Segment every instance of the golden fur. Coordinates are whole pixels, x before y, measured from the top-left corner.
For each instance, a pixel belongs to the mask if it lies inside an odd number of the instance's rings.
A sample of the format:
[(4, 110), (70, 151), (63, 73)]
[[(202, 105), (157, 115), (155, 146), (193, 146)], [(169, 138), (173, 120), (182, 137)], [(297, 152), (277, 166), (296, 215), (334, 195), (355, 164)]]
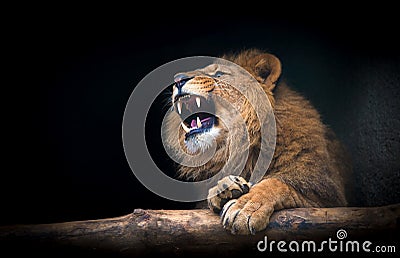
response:
[[(250, 191), (237, 198), (231, 197), (222, 203), (223, 195), (210, 196), (209, 200), (210, 208), (219, 212), (222, 208), (222, 219), (224, 226), (233, 233), (242, 234), (254, 233), (263, 229), (267, 226), (269, 218), (273, 211), (285, 208), (304, 207), (322, 207), (343, 206), (347, 205), (345, 191), (346, 179), (351, 172), (351, 168), (344, 151), (331, 130), (321, 122), (320, 116), (316, 109), (303, 97), (298, 93), (292, 90), (279, 78), (281, 74), (281, 63), (277, 57), (259, 50), (251, 49), (236, 54), (224, 55), (222, 58), (233, 62), (246, 69), (260, 84), (270, 100), (276, 120), (276, 146), (272, 161), (262, 181), (251, 187)], [(238, 108), (245, 122), (250, 141), (249, 146), (249, 156), (241, 176), (247, 180), (249, 179), (260, 150), (260, 123), (249, 101), (244, 98), (233, 88), (214, 77), (215, 84), (212, 88), (205, 81), (205, 88), (188, 83), (187, 88), (192, 87), (190, 91), (206, 97), (218, 96), (228, 101)], [(210, 161), (199, 167), (179, 166), (178, 171), (180, 176), (189, 180), (202, 180), (216, 174), (225, 165), (229, 151), (235, 155), (241, 156), (240, 148), (228, 150), (229, 141), (235, 140), (242, 131), (238, 128), (229, 129), (234, 131), (228, 134), (225, 125), (221, 124), (218, 131), (212, 136), (216, 143), (216, 152)], [(168, 120), (170, 131), (167, 130), (168, 143), (173, 150), (181, 147), (185, 148), (184, 139), (185, 133), (182, 128), (178, 134), (171, 132), (181, 120), (176, 114), (171, 114)], [(230, 78), (230, 84), (236, 86), (246, 84), (245, 77), (239, 73), (231, 73)], [(208, 80), (213, 76), (208, 76), (206, 71), (194, 71), (185, 73), (201, 81)], [(219, 112), (218, 103), (216, 103), (216, 114), (228, 121), (238, 119)], [(266, 103), (255, 102), (263, 111), (268, 109)], [(251, 95), (253, 89), (245, 89)], [(258, 101), (257, 96), (251, 101)]]

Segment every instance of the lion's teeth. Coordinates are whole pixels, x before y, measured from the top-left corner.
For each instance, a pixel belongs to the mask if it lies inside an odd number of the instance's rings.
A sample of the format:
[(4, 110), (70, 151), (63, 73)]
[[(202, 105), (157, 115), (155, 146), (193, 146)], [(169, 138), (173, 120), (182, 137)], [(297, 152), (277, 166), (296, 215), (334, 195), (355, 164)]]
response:
[(177, 107), (179, 115), (180, 114), (182, 113), (182, 103), (181, 102), (177, 102)]
[(197, 128), (200, 128), (202, 125), (200, 120), (198, 116), (197, 118)]
[(181, 121), (181, 125), (184, 130), (186, 133), (190, 132), (190, 129), (182, 122)]
[(200, 107), (201, 101), (199, 97), (196, 97), (196, 102), (199, 109)]

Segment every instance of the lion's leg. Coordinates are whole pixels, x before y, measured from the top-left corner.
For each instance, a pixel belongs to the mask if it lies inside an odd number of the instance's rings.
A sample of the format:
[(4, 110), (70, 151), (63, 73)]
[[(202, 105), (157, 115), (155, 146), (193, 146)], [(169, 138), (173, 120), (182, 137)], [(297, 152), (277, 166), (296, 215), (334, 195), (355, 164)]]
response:
[(250, 184), (243, 178), (238, 176), (234, 176), (230, 175), (231, 176), (224, 177), (223, 179), (219, 180), (217, 185), (209, 190), (208, 199), (208, 207), (216, 213), (220, 213), (220, 212), (224, 206), (229, 200), (238, 198), (244, 194), (248, 193), (250, 188)]
[(269, 178), (263, 180), (251, 188), (249, 192), (237, 199), (233, 199), (226, 203), (221, 214), (221, 219), (223, 226), (234, 234), (253, 234), (266, 228), (269, 222), (270, 217), (274, 211), (286, 208), (305, 207), (309, 207), (313, 205), (288, 185), (275, 178)]

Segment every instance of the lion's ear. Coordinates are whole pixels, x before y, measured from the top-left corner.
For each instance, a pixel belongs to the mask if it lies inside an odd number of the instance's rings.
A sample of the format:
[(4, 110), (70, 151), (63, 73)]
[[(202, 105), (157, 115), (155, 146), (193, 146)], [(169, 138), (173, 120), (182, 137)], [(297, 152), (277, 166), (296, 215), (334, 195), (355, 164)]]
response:
[(256, 76), (260, 83), (263, 83), (268, 89), (272, 91), (274, 88), (281, 74), (281, 63), (279, 59), (275, 56), (271, 54), (265, 53), (258, 55), (254, 63), (254, 72)]

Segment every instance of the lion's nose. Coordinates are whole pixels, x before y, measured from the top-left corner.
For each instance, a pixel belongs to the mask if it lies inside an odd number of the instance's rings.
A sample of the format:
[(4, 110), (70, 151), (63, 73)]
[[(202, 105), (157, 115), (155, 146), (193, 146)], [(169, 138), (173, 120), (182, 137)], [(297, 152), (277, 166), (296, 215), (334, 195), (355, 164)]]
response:
[(181, 73), (182, 74), (177, 74), (174, 78), (174, 80), (176, 84), (176, 86), (178, 89), (180, 91), (182, 87), (183, 87), (186, 82), (193, 78), (194, 77), (191, 77), (185, 74)]

